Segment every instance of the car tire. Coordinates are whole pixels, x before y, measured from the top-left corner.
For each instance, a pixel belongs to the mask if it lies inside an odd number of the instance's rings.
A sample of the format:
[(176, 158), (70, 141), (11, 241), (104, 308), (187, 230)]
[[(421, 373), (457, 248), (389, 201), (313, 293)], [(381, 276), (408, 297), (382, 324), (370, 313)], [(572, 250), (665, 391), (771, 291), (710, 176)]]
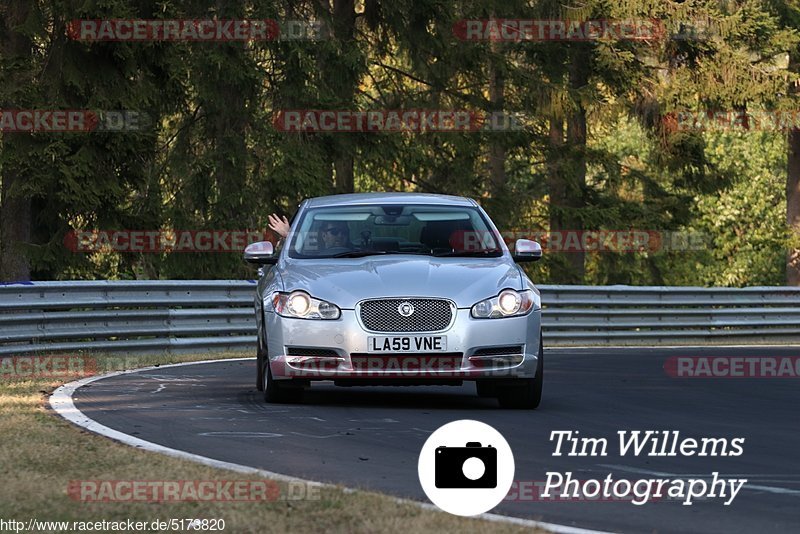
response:
[(259, 391), (264, 391), (264, 358), (261, 354), (261, 343), (259, 340), (259, 346), (256, 350), (256, 389)]
[(302, 401), (303, 391), (303, 386), (283, 384), (279, 381), (273, 379), (269, 364), (265, 362), (264, 366), (264, 398), (267, 403), (296, 403)]
[(500, 406), (504, 408), (517, 409), (536, 409), (540, 404), (542, 395), (544, 368), (544, 354), (541, 333), (540, 336), (540, 348), (536, 372), (536, 376), (533, 378), (518, 379), (515, 384), (503, 388), (499, 391), (497, 396)]
[(257, 344), (256, 364), (257, 368), (256, 377), (256, 385), (257, 391), (263, 392), (265, 379), (264, 368), (264, 364), (267, 355), (265, 348), (262, 348), (262, 340), (259, 334)]

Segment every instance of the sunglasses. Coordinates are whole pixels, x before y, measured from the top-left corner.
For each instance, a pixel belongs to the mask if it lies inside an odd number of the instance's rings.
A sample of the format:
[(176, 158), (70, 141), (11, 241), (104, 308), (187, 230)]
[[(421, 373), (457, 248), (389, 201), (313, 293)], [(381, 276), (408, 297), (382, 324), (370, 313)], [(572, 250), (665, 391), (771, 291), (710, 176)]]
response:
[(329, 227), (324, 230), (324, 231), (333, 235), (341, 235), (345, 234), (346, 230), (340, 227)]

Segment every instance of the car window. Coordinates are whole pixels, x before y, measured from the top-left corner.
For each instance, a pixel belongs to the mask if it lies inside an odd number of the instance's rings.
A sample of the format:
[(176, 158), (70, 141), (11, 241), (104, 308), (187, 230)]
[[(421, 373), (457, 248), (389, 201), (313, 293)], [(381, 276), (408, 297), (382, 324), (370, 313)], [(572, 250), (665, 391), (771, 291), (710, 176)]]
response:
[(498, 239), (479, 210), (471, 207), (463, 207), (424, 205), (391, 205), (387, 206), (358, 206), (310, 208), (304, 211), (292, 237), (288, 256), (295, 258), (315, 258), (339, 256), (378, 254), (466, 255), (495, 257), (503, 254)]

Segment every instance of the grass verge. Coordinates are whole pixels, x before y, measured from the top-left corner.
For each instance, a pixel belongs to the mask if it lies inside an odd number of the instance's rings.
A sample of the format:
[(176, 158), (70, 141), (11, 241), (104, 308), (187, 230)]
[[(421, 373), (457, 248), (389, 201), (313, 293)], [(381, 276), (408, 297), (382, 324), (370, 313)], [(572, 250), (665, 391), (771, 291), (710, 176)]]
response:
[[(152, 526), (152, 521), (190, 518), (225, 519), (224, 532), (370, 532), (491, 532), (502, 533), (531, 532), (530, 528), (459, 517), (400, 503), (385, 495), (322, 488), (316, 500), (284, 500), (249, 502), (83, 502), (68, 493), (69, 482), (84, 480), (258, 480), (257, 475), (245, 475), (138, 450), (87, 432), (63, 420), (49, 409), (47, 403), (50, 392), (72, 378), (26, 377), (0, 373), (0, 474), (0, 519), (29, 522), (33, 518), (43, 521), (67, 521), (71, 526), (65, 530), (39, 527), (36, 532), (75, 532), (72, 522), (121, 521), (140, 521)], [(150, 355), (133, 358), (114, 356), (92, 356), (103, 371), (207, 359), (207, 355)], [(214, 358), (239, 357), (243, 354), (220, 354)], [(286, 484), (278, 482), (283, 493)]]

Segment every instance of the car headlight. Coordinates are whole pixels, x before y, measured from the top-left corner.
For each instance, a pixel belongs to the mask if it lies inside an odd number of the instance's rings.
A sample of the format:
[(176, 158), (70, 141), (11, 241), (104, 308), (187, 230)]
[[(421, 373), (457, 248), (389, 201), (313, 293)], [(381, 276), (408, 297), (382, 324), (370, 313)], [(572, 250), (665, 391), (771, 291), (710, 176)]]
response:
[(302, 291), (294, 291), (290, 293), (276, 292), (272, 295), (272, 305), (278, 315), (285, 317), (308, 319), (335, 320), (339, 318), (341, 314), (340, 310), (336, 305), (326, 301), (314, 298)]
[(525, 315), (532, 309), (540, 308), (541, 304), (538, 296), (531, 290), (518, 291), (507, 289), (500, 292), (497, 296), (483, 300), (472, 306), (470, 315), (474, 318), (486, 318), (490, 319), (517, 316)]

